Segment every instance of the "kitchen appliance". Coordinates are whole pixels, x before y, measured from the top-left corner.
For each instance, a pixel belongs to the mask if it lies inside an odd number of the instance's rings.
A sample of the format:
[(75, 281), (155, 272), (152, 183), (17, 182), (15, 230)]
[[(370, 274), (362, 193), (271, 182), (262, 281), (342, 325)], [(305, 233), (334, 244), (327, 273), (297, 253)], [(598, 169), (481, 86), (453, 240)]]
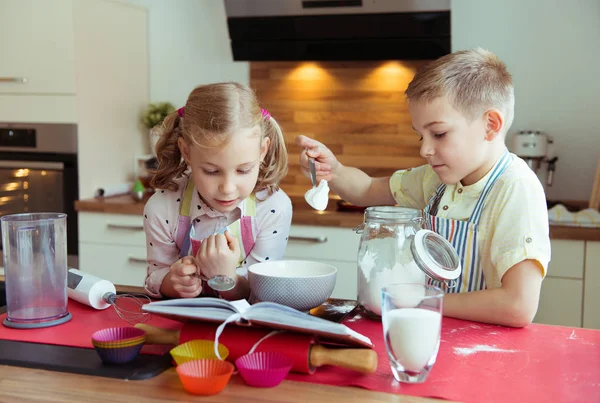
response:
[(253, 61), (265, 61), (356, 60), (366, 60), (435, 59), (450, 52), (450, 0), (287, 0), (283, 1), (263, 0), (225, 0), (225, 5), (232, 52), (234, 60)]
[(131, 324), (142, 323), (150, 320), (150, 314), (141, 310), (143, 304), (151, 302), (150, 298), (144, 294), (138, 293), (126, 293), (118, 294), (114, 285), (109, 281), (84, 272), (76, 269), (70, 268), (67, 275), (67, 291), (68, 297), (81, 303), (100, 310), (113, 306), (119, 317)]
[[(0, 121), (0, 216), (11, 214), (43, 212), (57, 212), (67, 214), (67, 261), (69, 267), (78, 267), (77, 257), (78, 253), (78, 219), (74, 205), (79, 193), (77, 146), (77, 126), (72, 124), (9, 123)], [(0, 262), (2, 252), (0, 248)]]
[(548, 186), (552, 186), (555, 168), (558, 157), (554, 154), (553, 139), (544, 132), (540, 130), (528, 130), (520, 130), (513, 135), (512, 143), (513, 147), (513, 152), (527, 162), (529, 166), (538, 176), (544, 187)]
[(70, 320), (71, 316), (67, 308), (67, 257), (66, 234), (66, 215), (61, 213), (29, 213), (23, 214), (6, 215), (1, 217), (2, 242), (4, 253), (4, 261), (6, 288), (7, 316), (3, 322), (4, 326), (22, 329), (30, 329), (55, 326)]

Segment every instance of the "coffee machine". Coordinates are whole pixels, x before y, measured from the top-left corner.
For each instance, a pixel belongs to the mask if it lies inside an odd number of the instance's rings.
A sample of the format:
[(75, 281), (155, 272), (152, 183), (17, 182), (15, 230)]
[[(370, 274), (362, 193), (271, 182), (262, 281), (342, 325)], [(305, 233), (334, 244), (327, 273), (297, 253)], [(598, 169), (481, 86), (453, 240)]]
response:
[(558, 158), (554, 152), (553, 139), (544, 132), (540, 130), (534, 130), (524, 129), (517, 132), (513, 135), (512, 144), (513, 152), (527, 162), (530, 168), (536, 173), (544, 187), (552, 186), (553, 182), (553, 176)]

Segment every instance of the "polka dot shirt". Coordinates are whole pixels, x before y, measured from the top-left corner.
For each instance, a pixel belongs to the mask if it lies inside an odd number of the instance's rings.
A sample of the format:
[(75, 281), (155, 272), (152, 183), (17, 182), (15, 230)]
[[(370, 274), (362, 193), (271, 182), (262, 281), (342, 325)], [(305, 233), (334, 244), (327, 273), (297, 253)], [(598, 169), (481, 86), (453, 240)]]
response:
[[(169, 272), (170, 265), (179, 260), (179, 250), (176, 241), (179, 212), (187, 179), (183, 178), (180, 182), (178, 191), (158, 190), (146, 203), (144, 211), (144, 228), (146, 236), (147, 258), (148, 265), (145, 286), (147, 293), (154, 297), (161, 297), (160, 287), (164, 278)], [(247, 276), (247, 267), (258, 262), (282, 259), (287, 245), (292, 216), (292, 203), (284, 191), (280, 190), (269, 196), (266, 190), (256, 193), (256, 216), (254, 221), (255, 245), (245, 258), (241, 266), (237, 270), (239, 275)], [(205, 204), (197, 192), (193, 192), (190, 208), (190, 217), (193, 221), (196, 239), (204, 239), (238, 220), (242, 214), (241, 205), (229, 213), (221, 213)]]

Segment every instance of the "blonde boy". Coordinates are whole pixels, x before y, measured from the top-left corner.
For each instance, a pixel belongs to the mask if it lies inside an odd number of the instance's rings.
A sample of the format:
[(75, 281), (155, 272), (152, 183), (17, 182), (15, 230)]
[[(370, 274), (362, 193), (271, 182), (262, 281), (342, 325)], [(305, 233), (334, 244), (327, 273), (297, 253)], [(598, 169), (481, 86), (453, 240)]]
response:
[(422, 142), (420, 153), (428, 164), (416, 168), (396, 171), (391, 177), (373, 178), (358, 169), (342, 165), (325, 145), (304, 136), (299, 136), (295, 143), (305, 149), (300, 159), (303, 172), (308, 175), (308, 156), (315, 158), (318, 178), (328, 180), (331, 189), (345, 200), (358, 205), (398, 205), (422, 209), (429, 224), (453, 244), (462, 260), (463, 272), (457, 288), (449, 290), (444, 299), (444, 315), (453, 317), (522, 328), (532, 322), (537, 310), (541, 285), (550, 259), (549, 228), (545, 195), (539, 180), (525, 162), (506, 149), (505, 136), (513, 120), (514, 108), (514, 94), (512, 79), (505, 66), (494, 54), (482, 49), (471, 49), (447, 55), (429, 64), (417, 73), (406, 91), (413, 127)]

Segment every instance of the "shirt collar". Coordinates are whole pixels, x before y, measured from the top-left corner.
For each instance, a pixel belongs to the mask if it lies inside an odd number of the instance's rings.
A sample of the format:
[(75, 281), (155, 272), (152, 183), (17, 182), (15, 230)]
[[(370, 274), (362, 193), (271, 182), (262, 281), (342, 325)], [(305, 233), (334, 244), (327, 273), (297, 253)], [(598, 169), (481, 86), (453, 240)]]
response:
[(220, 212), (206, 204), (202, 198), (197, 191), (194, 191), (192, 198), (190, 209), (190, 218), (193, 220), (198, 217), (205, 216), (212, 218), (224, 217), (228, 219), (233, 216), (241, 217), (241, 210), (240, 205), (235, 209), (228, 213), (224, 213)]
[(451, 186), (454, 186), (453, 192), (457, 192), (461, 188), (463, 196), (470, 197), (479, 197), (493, 172), (494, 172), (496, 167), (500, 162), (502, 158), (501, 155), (495, 163), (493, 167), (491, 167), (487, 174), (478, 181), (472, 185), (464, 186), (459, 182)]

